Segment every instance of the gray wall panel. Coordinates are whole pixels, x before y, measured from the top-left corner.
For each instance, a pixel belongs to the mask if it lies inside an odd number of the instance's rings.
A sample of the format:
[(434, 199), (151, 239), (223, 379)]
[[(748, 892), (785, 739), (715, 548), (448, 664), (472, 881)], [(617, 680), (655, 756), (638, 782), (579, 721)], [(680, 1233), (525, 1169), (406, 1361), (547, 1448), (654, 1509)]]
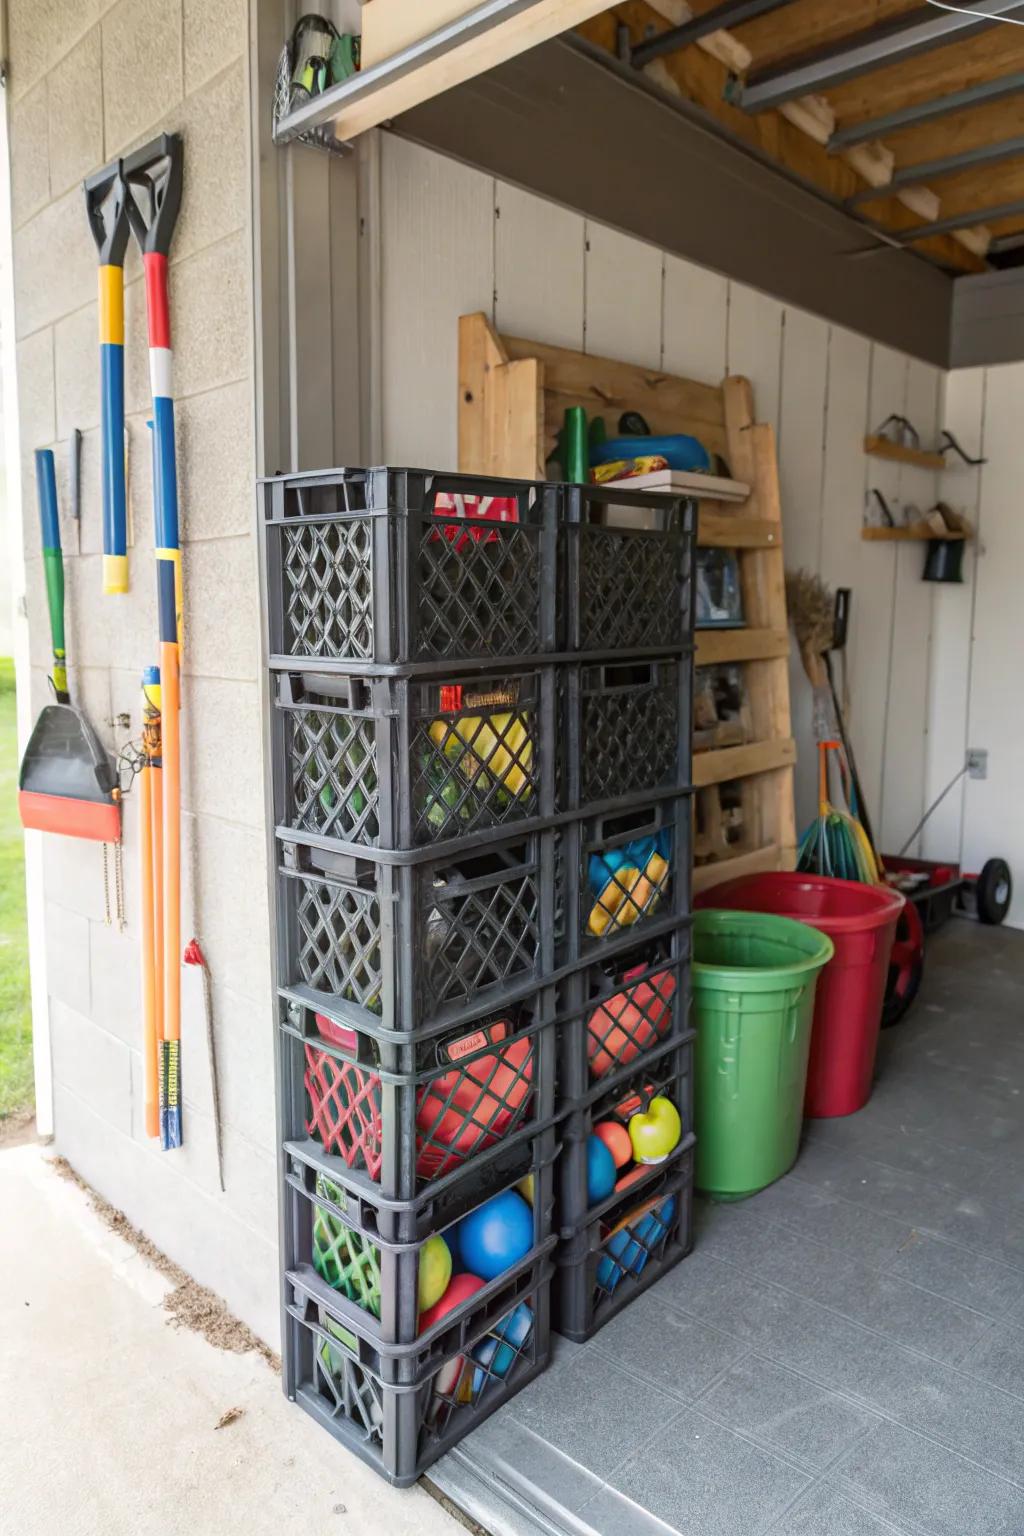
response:
[(946, 366), (953, 281), (935, 267), (909, 253), (881, 246), (864, 256), (872, 237), (861, 225), (747, 151), (721, 139), (682, 105), (661, 97), (575, 43), (557, 39), (402, 115), (394, 125), (402, 134), (532, 190), (928, 362)]

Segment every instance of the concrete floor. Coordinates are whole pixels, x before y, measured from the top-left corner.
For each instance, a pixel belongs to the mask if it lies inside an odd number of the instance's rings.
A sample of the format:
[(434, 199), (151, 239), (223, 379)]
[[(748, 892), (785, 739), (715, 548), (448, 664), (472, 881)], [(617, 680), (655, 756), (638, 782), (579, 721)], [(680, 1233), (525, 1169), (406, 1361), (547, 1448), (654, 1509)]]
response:
[(1024, 1531), (1024, 934), (957, 921), (931, 940), (926, 985), (907, 1022), (883, 1035), (877, 1088), (868, 1107), (849, 1119), (812, 1123), (793, 1174), (740, 1206), (701, 1207), (695, 1252), (585, 1346), (561, 1345), (554, 1366), (433, 1470), (434, 1479), (488, 1528), (500, 1534), (558, 1530), (580, 1536), (1021, 1536)]
[[(173, 1329), (161, 1304), (169, 1284), (94, 1215), (83, 1192), (55, 1175), (38, 1144), (0, 1150), (0, 1529), (14, 1536), (327, 1536), (464, 1536), (463, 1529), (421, 1488), (399, 1493), (337, 1447), (317, 1425), (285, 1401), (277, 1375), (259, 1356), (227, 1354), (191, 1332)], [(223, 1429), (214, 1428), (223, 1412), (238, 1407), (245, 1413)]]

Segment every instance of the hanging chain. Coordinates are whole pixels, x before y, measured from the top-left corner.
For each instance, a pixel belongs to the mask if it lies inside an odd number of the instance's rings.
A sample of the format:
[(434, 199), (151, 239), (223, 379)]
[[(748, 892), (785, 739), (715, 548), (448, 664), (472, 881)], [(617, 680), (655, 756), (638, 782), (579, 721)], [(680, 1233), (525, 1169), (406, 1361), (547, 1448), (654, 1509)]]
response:
[(113, 870), (114, 896), (114, 907), (113, 916), (111, 911), (110, 864), (109, 843), (103, 842), (103, 851), (104, 924), (111, 927), (115, 918), (119, 932), (123, 932), (126, 925), (124, 891), (123, 854), (123, 842), (119, 839), (114, 843)]
[(116, 918), (119, 932), (123, 932), (125, 927), (124, 875), (123, 868), (123, 841), (119, 838), (115, 845), (114, 859), (115, 863), (115, 888)]

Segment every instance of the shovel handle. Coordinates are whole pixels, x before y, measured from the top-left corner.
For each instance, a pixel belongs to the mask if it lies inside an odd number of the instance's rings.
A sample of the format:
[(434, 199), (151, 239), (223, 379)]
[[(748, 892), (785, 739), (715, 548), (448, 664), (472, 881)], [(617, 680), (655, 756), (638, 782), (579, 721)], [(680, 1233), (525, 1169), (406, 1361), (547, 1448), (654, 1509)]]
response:
[(64, 622), (64, 577), (56, 485), (54, 453), (47, 448), (35, 452), (36, 477), (40, 516), (43, 560), (49, 613), (53, 659), (52, 680), (57, 702), (65, 704), (70, 702), (67, 680)]

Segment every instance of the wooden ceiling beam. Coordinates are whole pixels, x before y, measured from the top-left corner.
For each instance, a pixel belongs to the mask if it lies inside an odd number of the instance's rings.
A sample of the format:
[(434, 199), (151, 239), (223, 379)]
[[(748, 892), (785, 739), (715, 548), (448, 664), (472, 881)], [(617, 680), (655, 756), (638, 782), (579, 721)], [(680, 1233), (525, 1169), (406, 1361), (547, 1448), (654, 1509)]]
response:
[(736, 34), (756, 59), (759, 67), (772, 67), (799, 53), (837, 43), (866, 26), (893, 20), (920, 6), (920, 0), (875, 0), (869, 5), (862, 0), (796, 0), (782, 11), (759, 18), (735, 29)]
[[(980, 208), (1002, 204), (1024, 198), (1024, 155), (1009, 165), (991, 169), (987, 174), (965, 173), (950, 178), (942, 183), (942, 219), (952, 218), (960, 214), (973, 214)], [(864, 204), (864, 210), (869, 211), (872, 218), (877, 216), (871, 211), (877, 204), (873, 202)]]
[[(724, 99), (724, 87), (729, 71), (709, 49), (698, 45), (654, 61), (644, 73), (667, 91), (695, 103), (740, 142), (757, 149), (808, 184), (816, 187), (834, 200), (844, 201), (867, 179), (879, 189), (891, 173), (892, 161), (884, 147), (859, 146), (851, 162), (828, 154), (823, 146), (831, 119), (827, 107), (809, 99), (792, 116), (773, 111), (753, 116), (744, 113)], [(654, 7), (645, 0), (625, 0), (580, 27), (578, 31), (595, 45), (613, 54), (617, 52), (619, 26), (625, 26), (633, 43), (664, 25), (667, 0), (656, 0)], [(908, 189), (912, 208), (892, 198), (878, 204), (881, 222), (894, 231), (912, 227), (939, 211), (922, 200), (920, 189)], [(915, 247), (948, 268), (961, 271), (980, 271), (979, 258), (946, 236)]]
[(872, 23), (824, 48), (809, 48), (769, 66), (757, 62), (733, 94), (745, 111), (758, 113), (807, 92), (824, 92), (860, 76), (872, 74), (888, 64), (899, 63), (946, 47), (954, 41), (964, 42), (986, 31), (1001, 31), (1000, 18), (1018, 11), (1022, 0), (973, 0), (973, 10), (923, 5), (887, 21)]
[(1024, 28), (998, 24), (952, 46), (947, 46), (901, 63), (888, 66), (829, 89), (828, 97), (840, 125), (852, 124), (910, 105), (926, 101), (997, 76), (1024, 69)]
[(966, 152), (1024, 134), (1024, 88), (1018, 96), (952, 114), (939, 121), (927, 122), (887, 134), (885, 141), (895, 152), (898, 167), (910, 166), (942, 157)]

